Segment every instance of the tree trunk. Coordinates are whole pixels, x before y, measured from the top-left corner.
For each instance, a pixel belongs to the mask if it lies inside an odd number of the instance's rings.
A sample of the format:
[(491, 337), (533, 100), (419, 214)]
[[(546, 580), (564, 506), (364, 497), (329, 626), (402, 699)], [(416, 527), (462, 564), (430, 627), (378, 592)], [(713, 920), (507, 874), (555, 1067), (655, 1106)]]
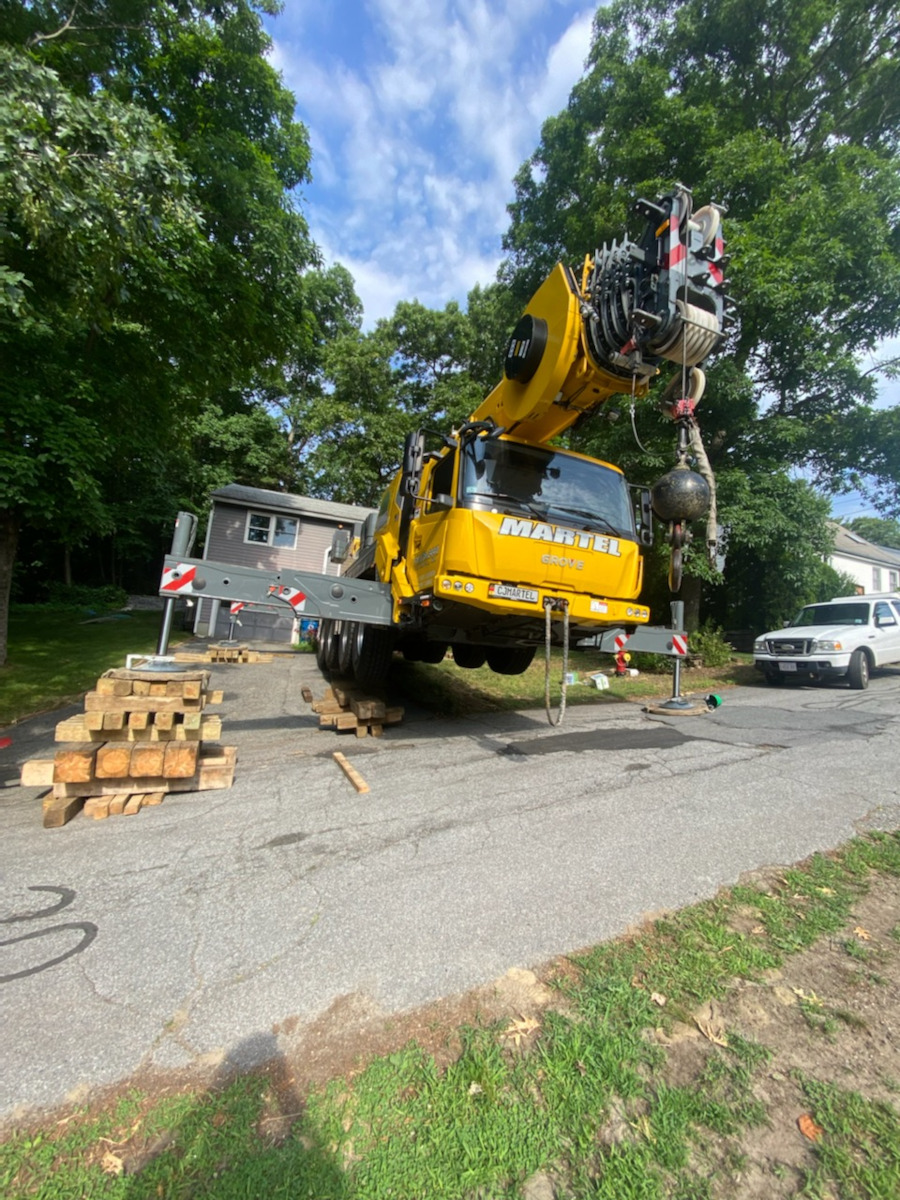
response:
[(6, 664), (8, 652), (8, 619), (13, 569), (17, 553), (19, 526), (15, 515), (11, 509), (0, 510), (0, 668)]
[(684, 602), (684, 627), (687, 632), (694, 632), (699, 628), (700, 618), (700, 610), (702, 583), (700, 579), (684, 575), (680, 594), (677, 598)]

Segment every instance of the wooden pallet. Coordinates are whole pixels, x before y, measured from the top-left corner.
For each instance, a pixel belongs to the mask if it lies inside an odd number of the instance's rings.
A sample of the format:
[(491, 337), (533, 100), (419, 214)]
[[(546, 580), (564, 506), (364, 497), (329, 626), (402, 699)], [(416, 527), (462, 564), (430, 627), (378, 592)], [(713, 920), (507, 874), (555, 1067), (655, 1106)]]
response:
[(357, 737), (373, 736), (381, 737), (385, 726), (401, 722), (405, 711), (401, 706), (389, 706), (384, 699), (365, 695), (350, 686), (335, 683), (327, 688), (322, 699), (318, 701), (312, 700), (312, 692), (308, 695), (314, 712), (318, 713), (320, 728), (332, 728), (340, 732), (354, 731)]

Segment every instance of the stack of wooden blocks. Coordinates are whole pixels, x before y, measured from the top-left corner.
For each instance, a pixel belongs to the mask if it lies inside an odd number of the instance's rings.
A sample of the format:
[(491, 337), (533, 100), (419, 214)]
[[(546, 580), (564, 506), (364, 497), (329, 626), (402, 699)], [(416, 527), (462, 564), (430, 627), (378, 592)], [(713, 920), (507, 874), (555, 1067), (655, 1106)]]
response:
[(176, 652), (174, 656), (176, 662), (235, 663), (271, 663), (275, 656), (271, 653), (266, 653), (249, 649), (246, 645), (216, 645), (212, 644), (204, 652)]
[(206, 748), (204, 742), (221, 737), (221, 718), (205, 712), (208, 705), (222, 702), (222, 692), (209, 690), (210, 672), (181, 670), (169, 672), (116, 669), (106, 672), (84, 699), (84, 713), (56, 725), (55, 741), (66, 744), (49, 760), (30, 760), (23, 765), (21, 779), (24, 786), (53, 785), (43, 802), (43, 823), (46, 828), (63, 825), (82, 809), (96, 819), (119, 814), (132, 815), (145, 806), (158, 805), (168, 793), (231, 787), (237, 756), (235, 747)]
[(322, 700), (313, 702), (311, 691), (306, 697), (307, 688), (304, 692), (304, 696), (319, 716), (320, 728), (333, 728), (339, 731), (354, 731), (357, 737), (382, 736), (385, 725), (396, 724), (403, 720), (404, 710), (401, 706), (388, 706), (385, 700), (364, 695), (350, 686), (336, 681), (326, 690)]

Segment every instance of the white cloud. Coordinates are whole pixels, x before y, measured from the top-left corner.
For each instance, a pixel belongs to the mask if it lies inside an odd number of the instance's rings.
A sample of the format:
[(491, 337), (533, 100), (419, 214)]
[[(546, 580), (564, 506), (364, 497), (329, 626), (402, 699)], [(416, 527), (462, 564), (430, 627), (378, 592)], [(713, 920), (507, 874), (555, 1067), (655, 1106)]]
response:
[(559, 15), (579, 7), (578, 0), (561, 0), (548, 12), (547, 0), (471, 0), (373, 0), (365, 7), (373, 24), (354, 33), (367, 50), (355, 65), (316, 50), (312, 12), (289, 5), (291, 24), (281, 37), (275, 21), (272, 59), (298, 100), (298, 116), (310, 128), (314, 179), (304, 205), (312, 230), (329, 259), (341, 260), (355, 276), (368, 324), (391, 310), (398, 299), (414, 297), (438, 307), (493, 279), (500, 257), (514, 173), (536, 146), (542, 121), (563, 106), (588, 54), (593, 9), (577, 11), (561, 33)]

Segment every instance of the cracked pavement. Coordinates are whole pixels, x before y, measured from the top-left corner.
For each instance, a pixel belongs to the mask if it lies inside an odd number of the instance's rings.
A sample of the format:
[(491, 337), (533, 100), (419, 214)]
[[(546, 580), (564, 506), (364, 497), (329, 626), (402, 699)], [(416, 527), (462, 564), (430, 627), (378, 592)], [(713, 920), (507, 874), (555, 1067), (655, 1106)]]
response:
[[(761, 865), (793, 862), (871, 828), (896, 828), (900, 821), (896, 750), (900, 728), (900, 670), (879, 673), (865, 693), (818, 686), (728, 689), (721, 707), (700, 717), (650, 716), (631, 703), (569, 707), (562, 731), (550, 729), (542, 711), (440, 719), (404, 697), (406, 719), (376, 740), (322, 730), (300, 692), (307, 683), (319, 697), (325, 686), (312, 657), (281, 655), (271, 664), (212, 667), (213, 687), (224, 687), (222, 743), (239, 747), (235, 783), (229, 790), (173, 794), (158, 808), (97, 822), (80, 816), (59, 830), (41, 828), (40, 790), (17, 784), (22, 760), (52, 755), (54, 726), (76, 708), (46, 714), (4, 731), (13, 741), (0, 755), (4, 833), (0, 885), (0, 1121), (53, 1106), (143, 1070), (254, 1064), (282, 1051), (341, 996), (360, 996), (385, 1013), (397, 1013), (492, 981), (514, 966), (528, 967), (621, 933), (647, 913), (695, 902)], [(359, 795), (331, 758), (343, 750), (371, 788)]]

